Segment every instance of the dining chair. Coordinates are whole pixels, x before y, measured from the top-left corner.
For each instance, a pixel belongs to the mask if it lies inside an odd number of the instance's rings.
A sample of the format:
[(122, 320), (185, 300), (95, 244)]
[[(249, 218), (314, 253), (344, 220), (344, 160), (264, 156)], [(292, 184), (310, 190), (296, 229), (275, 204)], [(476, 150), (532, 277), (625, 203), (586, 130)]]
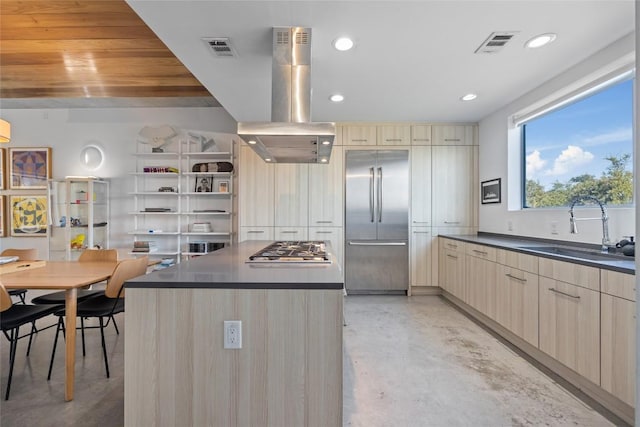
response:
[[(0, 256), (18, 256), (19, 260), (24, 261), (37, 260), (37, 249), (33, 248), (25, 249), (19, 249), (9, 248), (4, 250), (0, 254)], [(26, 304), (26, 299), (25, 299), (27, 291), (26, 289), (14, 289), (8, 291), (10, 296), (17, 296), (22, 304)]]
[[(86, 329), (99, 328), (101, 333), (101, 340), (106, 373), (108, 379), (110, 376), (104, 334), (104, 328), (108, 325), (104, 321), (105, 318), (112, 319), (114, 315), (123, 312), (125, 308), (124, 299), (124, 284), (127, 280), (146, 274), (148, 259), (146, 256), (141, 258), (123, 260), (118, 263), (105, 288), (101, 295), (89, 298), (78, 304), (77, 309), (77, 316), (83, 318), (97, 318), (99, 322), (99, 326), (86, 327)], [(47, 380), (50, 380), (59, 333), (61, 331), (65, 334), (64, 316), (66, 311), (60, 310), (54, 314), (59, 317), (51, 358)], [(84, 345), (84, 327), (83, 329), (83, 347)]]
[(10, 341), (9, 372), (5, 396), (5, 400), (9, 399), (17, 345), (18, 339), (29, 337), (29, 343), (27, 349), (26, 355), (29, 356), (34, 330), (33, 326), (28, 334), (21, 336), (19, 334), (20, 327), (28, 323), (33, 323), (37, 320), (61, 309), (61, 305), (44, 305), (14, 304), (8, 292), (0, 281), (0, 326), (5, 336)]

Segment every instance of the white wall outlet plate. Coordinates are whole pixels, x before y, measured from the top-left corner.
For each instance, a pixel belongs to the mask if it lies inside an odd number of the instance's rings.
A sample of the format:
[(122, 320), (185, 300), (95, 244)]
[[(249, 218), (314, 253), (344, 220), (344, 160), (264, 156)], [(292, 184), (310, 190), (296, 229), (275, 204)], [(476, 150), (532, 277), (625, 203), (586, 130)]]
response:
[(556, 235), (558, 234), (558, 230), (557, 228), (558, 224), (557, 221), (552, 221), (551, 224), (550, 231), (552, 235)]
[(242, 348), (242, 322), (239, 320), (235, 320), (231, 321), (224, 321), (224, 349), (238, 349)]

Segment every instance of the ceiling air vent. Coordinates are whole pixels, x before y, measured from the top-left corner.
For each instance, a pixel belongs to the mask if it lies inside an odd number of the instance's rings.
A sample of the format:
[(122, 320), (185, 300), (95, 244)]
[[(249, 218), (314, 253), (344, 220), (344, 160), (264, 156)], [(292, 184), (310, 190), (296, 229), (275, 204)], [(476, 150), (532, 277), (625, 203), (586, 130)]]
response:
[(499, 32), (494, 32), (476, 49), (475, 53), (478, 54), (496, 53), (503, 49), (506, 44), (519, 32), (516, 31), (503, 31)]
[(235, 50), (231, 45), (229, 38), (221, 37), (216, 38), (202, 38), (212, 52), (213, 52), (214, 56), (224, 58), (233, 57), (237, 57)]

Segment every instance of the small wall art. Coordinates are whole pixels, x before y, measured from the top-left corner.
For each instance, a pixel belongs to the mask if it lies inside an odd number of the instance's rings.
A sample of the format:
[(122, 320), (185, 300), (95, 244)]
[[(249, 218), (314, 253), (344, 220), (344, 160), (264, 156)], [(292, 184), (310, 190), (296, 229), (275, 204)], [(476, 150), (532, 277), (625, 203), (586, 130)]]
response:
[(5, 190), (6, 188), (6, 183), (5, 185), (6, 177), (5, 179), (6, 171), (6, 164), (5, 166), (6, 158), (6, 151), (4, 148), (0, 148), (0, 190)]
[(47, 226), (48, 222), (47, 213), (47, 195), (10, 195), (9, 212), (10, 210), (10, 223), (11, 236), (18, 237), (29, 237), (38, 236), (43, 237), (47, 235)]
[(225, 193), (229, 192), (229, 181), (223, 180), (225, 181), (219, 181), (218, 183), (218, 187), (217, 191), (221, 193)]
[(213, 177), (200, 175), (196, 177), (195, 182), (195, 186), (194, 191), (197, 192), (211, 192), (214, 190), (212, 189), (213, 183)]
[(0, 195), (0, 237), (5, 237), (6, 235), (6, 227), (5, 222), (6, 224), (5, 205), (5, 196)]
[(10, 168), (9, 175), (11, 189), (47, 189), (47, 180), (51, 178), (52, 174), (51, 167), (51, 147), (27, 147), (25, 148), (9, 148), (9, 164)]
[(481, 203), (484, 204), (501, 203), (501, 178), (496, 178), (498, 179), (494, 179), (481, 182)]

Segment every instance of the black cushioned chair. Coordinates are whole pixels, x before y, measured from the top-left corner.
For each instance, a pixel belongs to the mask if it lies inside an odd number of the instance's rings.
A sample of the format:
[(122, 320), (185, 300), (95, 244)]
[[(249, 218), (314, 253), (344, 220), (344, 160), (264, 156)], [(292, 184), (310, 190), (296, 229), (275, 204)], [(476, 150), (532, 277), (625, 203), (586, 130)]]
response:
[(33, 326), (28, 335), (19, 336), (19, 331), (21, 326), (27, 324), (32, 323), (41, 318), (60, 310), (61, 305), (41, 305), (13, 304), (12, 300), (9, 294), (0, 282), (0, 326), (5, 336), (10, 342), (9, 374), (8, 376), (5, 400), (9, 399), (11, 385), (17, 345), (18, 339), (29, 337), (29, 342), (26, 355), (29, 356), (34, 330)]
[[(105, 342), (104, 333), (104, 328), (109, 324), (104, 322), (104, 319), (112, 319), (114, 315), (124, 311), (124, 290), (123, 286), (125, 281), (142, 275), (146, 273), (148, 258), (145, 257), (134, 259), (127, 259), (119, 262), (107, 283), (106, 289), (100, 295), (89, 298), (79, 303), (77, 307), (77, 316), (83, 318), (98, 318), (99, 322), (99, 327), (86, 327), (82, 329), (84, 344), (84, 329), (99, 328), (101, 333), (101, 340), (106, 373), (108, 379), (110, 376)], [(47, 379), (50, 380), (59, 332), (65, 333), (64, 319), (65, 311), (61, 310), (55, 313), (59, 318), (51, 357), (49, 370)]]

